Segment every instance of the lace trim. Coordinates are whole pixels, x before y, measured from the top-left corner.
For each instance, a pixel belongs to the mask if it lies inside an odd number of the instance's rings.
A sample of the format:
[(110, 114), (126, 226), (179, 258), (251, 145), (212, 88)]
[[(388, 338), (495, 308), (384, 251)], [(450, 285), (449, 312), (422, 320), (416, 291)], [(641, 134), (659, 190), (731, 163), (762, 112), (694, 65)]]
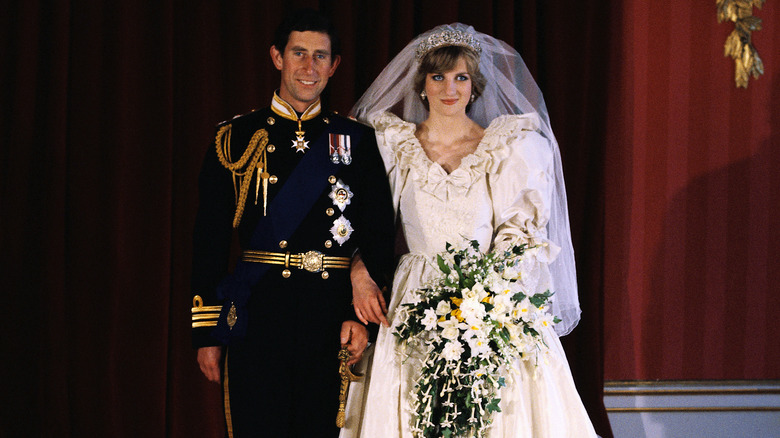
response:
[(538, 131), (540, 125), (538, 117), (535, 113), (522, 115), (504, 115), (493, 120), (485, 130), (484, 135), (474, 152), (464, 157), (458, 168), (448, 174), (426, 155), (419, 141), (415, 136), (416, 125), (402, 120), (392, 113), (384, 112), (372, 118), (371, 123), (378, 132), (384, 134), (386, 146), (392, 149), (396, 166), (402, 170), (414, 170), (415, 180), (421, 187), (443, 184), (466, 188), (483, 175), (487, 173), (495, 173), (500, 165), (501, 161), (509, 156), (512, 143), (525, 131)]

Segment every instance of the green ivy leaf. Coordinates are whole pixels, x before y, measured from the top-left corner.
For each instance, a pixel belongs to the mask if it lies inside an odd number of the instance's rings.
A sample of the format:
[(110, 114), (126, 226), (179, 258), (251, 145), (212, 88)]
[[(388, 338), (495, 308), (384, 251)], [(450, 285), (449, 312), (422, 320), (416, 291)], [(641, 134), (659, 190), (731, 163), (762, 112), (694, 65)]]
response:
[(449, 275), (451, 271), (450, 267), (446, 264), (440, 254), (438, 255), (437, 256), (437, 263), (439, 267), (439, 268), (444, 274), (448, 276)]

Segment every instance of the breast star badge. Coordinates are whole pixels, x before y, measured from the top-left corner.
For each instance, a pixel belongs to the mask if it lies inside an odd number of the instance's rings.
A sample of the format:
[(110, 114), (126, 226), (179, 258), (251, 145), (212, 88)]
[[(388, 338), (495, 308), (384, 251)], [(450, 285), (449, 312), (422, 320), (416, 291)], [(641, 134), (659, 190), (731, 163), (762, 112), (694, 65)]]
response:
[(337, 206), (342, 212), (345, 210), (346, 206), (350, 204), (353, 194), (350, 190), (349, 186), (343, 183), (343, 181), (339, 179), (336, 183), (332, 185), (332, 190), (328, 196), (333, 200), (333, 204)]
[(333, 222), (333, 226), (329, 229), (334, 239), (341, 245), (347, 241), (350, 237), (352, 232), (354, 231), (349, 220), (342, 215)]

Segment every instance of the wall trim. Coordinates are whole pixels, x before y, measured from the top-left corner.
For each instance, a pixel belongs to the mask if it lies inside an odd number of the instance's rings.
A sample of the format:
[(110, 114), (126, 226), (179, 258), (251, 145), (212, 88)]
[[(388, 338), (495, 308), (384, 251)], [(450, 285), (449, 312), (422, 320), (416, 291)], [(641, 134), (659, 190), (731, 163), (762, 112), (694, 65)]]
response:
[(697, 436), (733, 438), (738, 437), (773, 436), (780, 430), (780, 380), (721, 380), (681, 381), (657, 380), (653, 381), (606, 381), (604, 389), (604, 400), (606, 409), (616, 437), (644, 437), (649, 438), (690, 436), (691, 430), (696, 430)]

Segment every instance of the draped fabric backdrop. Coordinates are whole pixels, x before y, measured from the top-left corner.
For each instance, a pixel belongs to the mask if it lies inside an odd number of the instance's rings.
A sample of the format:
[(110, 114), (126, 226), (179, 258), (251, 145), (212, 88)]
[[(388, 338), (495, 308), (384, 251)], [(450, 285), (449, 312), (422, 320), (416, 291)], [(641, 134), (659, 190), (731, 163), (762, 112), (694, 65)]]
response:
[(780, 158), (780, 2), (771, 0), (753, 13), (763, 20), (763, 29), (752, 33), (753, 42), (764, 62), (765, 74), (744, 89), (735, 88), (733, 60), (723, 57), (723, 44), (735, 25), (716, 21), (714, 0), (699, 0), (670, 4), (662, 9), (642, 0), (625, 0), (618, 22), (611, 23), (611, 38), (614, 55), (609, 71), (608, 142), (603, 169), (606, 179), (604, 308), (609, 310), (605, 319), (605, 378), (610, 379), (780, 379), (780, 345), (776, 338), (780, 308)]
[[(754, 38), (768, 71), (747, 90), (734, 90), (731, 63), (720, 50), (731, 25), (715, 23), (714, 1), (699, 0), (664, 9), (650, 8), (642, 2), (448, 1), (399, 0), (394, 2), (330, 1), (58, 1), (25, 0), (0, 4), (0, 129), (0, 282), (2, 293), (3, 409), (0, 415), (0, 436), (212, 437), (222, 435), (220, 390), (202, 377), (189, 344), (190, 236), (197, 202), (196, 179), (206, 147), (212, 147), (215, 122), (266, 105), (280, 80), (267, 55), (271, 36), (283, 13), (296, 6), (320, 7), (334, 14), (343, 40), (343, 60), (325, 96), (334, 109), (345, 112), (392, 57), (416, 34), (439, 24), (460, 21), (509, 42), (522, 53), (543, 90), (562, 150), (578, 264), (584, 320), (565, 341), (577, 384), (600, 434), (611, 436), (601, 400), (602, 378), (777, 378), (778, 346), (770, 341), (777, 309), (778, 207), (778, 109), (778, 10), (772, 0), (758, 14), (765, 19), (765, 28)], [(296, 297), (276, 297), (269, 305), (294, 305)]]

